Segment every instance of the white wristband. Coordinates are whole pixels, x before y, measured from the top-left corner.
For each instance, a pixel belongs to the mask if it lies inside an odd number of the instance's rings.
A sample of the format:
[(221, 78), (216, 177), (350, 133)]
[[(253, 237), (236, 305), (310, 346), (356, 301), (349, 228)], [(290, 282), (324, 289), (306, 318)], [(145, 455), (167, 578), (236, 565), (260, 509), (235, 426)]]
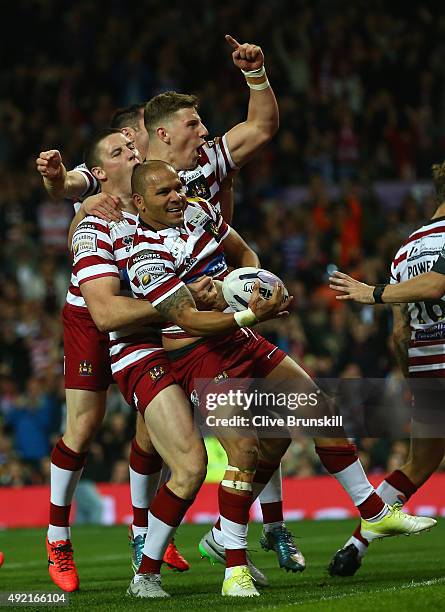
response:
[(250, 89), (257, 90), (263, 90), (270, 87), (270, 84), (267, 78), (265, 78), (267, 79), (263, 82), (259, 84), (252, 84), (248, 81), (247, 80), (247, 84)]
[[(247, 84), (250, 89), (257, 90), (263, 90), (269, 88), (270, 84), (267, 77), (264, 65), (262, 67), (256, 70), (248, 71), (242, 71), (246, 79)], [(261, 77), (265, 77), (265, 80), (259, 83), (253, 83), (248, 80), (252, 78), (256, 79)]]
[(255, 70), (247, 71), (242, 70), (242, 74), (243, 73), (245, 77), (252, 77), (257, 78), (265, 75), (266, 73), (264, 65), (259, 68)]
[(244, 327), (252, 325), (258, 322), (258, 320), (254, 312), (249, 308), (245, 310), (234, 313), (234, 318), (237, 323), (240, 327)]

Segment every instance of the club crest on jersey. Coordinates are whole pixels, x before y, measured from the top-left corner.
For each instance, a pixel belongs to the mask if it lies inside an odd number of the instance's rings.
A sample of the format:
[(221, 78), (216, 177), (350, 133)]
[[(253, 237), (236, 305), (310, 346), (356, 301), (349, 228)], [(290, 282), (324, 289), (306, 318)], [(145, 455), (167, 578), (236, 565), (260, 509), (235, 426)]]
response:
[(79, 375), (82, 376), (91, 376), (93, 373), (93, 368), (91, 362), (89, 362), (85, 360), (84, 360), (80, 362), (79, 367)]
[(165, 370), (163, 366), (155, 366), (150, 369), (148, 373), (150, 377), (153, 381), (157, 381), (158, 380), (165, 374)]
[(198, 393), (196, 389), (194, 389), (191, 394), (190, 397), (191, 402), (196, 409), (198, 409), (200, 404), (199, 397)]
[(191, 197), (200, 197), (206, 199), (210, 199), (211, 195), (210, 190), (207, 183), (205, 178), (201, 174), (198, 178), (187, 182), (187, 195)]
[(225, 371), (223, 371), (214, 377), (214, 382), (215, 384), (219, 384), (225, 380), (229, 378), (229, 376), (227, 372)]
[(204, 225), (204, 229), (206, 232), (211, 234), (214, 239), (218, 242), (220, 241), (217, 224), (213, 220), (209, 219), (209, 221)]

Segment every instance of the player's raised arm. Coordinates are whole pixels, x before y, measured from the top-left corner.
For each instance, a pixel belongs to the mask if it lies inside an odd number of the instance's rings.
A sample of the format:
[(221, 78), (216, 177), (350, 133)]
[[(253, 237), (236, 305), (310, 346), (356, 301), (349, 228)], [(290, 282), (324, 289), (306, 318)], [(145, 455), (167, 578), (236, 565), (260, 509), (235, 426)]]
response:
[(333, 273), (329, 280), (331, 289), (341, 293), (335, 297), (339, 300), (353, 300), (357, 302), (366, 304), (385, 303), (401, 303), (421, 301), (441, 298), (445, 292), (445, 265), (443, 272), (434, 271), (441, 257), (440, 256), (438, 261), (433, 267), (431, 271), (400, 283), (389, 285), (384, 284), (375, 286), (368, 285), (357, 280), (339, 271)]
[(267, 77), (264, 65), (264, 57), (261, 47), (247, 43), (241, 44), (230, 35), (226, 35), (226, 40), (232, 48), (232, 57), (234, 64), (244, 73), (250, 93), (247, 117), (245, 121), (235, 126), (227, 132), (227, 142), (232, 159), (237, 166), (241, 166), (247, 162), (255, 152), (270, 141), (277, 131), (279, 126), (279, 113), (276, 99)]
[(82, 197), (86, 190), (85, 180), (81, 173), (74, 171), (67, 171), (62, 161), (61, 153), (57, 150), (48, 150), (40, 153), (36, 161), (36, 169), (41, 174), (45, 188), (50, 197), (55, 200), (59, 200), (65, 198), (76, 199)]

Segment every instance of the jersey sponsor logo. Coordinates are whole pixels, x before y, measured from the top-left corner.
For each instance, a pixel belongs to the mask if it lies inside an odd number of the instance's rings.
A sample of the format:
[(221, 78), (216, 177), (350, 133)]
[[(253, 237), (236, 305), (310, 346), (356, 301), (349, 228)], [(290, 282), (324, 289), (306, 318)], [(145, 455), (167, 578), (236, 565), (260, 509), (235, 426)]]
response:
[(97, 252), (97, 235), (93, 233), (89, 232), (83, 232), (79, 233), (76, 233), (73, 239), (73, 243), (72, 247), (74, 255), (77, 256), (85, 252), (91, 252), (89, 253)]
[(187, 185), (188, 183), (197, 179), (202, 176), (202, 172), (200, 168), (196, 170), (190, 171), (179, 172), (179, 175), (181, 179), (181, 181)]
[(427, 329), (421, 330), (416, 330), (414, 335), (416, 341), (439, 340), (445, 338), (445, 323), (438, 323), (433, 325)]
[(135, 265), (140, 262), (143, 261), (157, 259), (161, 259), (161, 255), (157, 252), (146, 249), (135, 254), (130, 258), (129, 262), (129, 266)]
[(159, 365), (152, 367), (148, 372), (148, 373), (150, 377), (153, 381), (158, 381), (166, 373), (164, 367), (162, 366), (157, 366)]
[(429, 271), (433, 266), (436, 261), (426, 260), (412, 265), (408, 265), (407, 269), (408, 279), (419, 275)]
[(165, 272), (165, 264), (161, 262), (157, 262), (150, 264), (146, 263), (141, 265), (135, 270), (135, 274), (141, 284), (145, 287), (147, 287), (153, 279), (162, 276)]
[(84, 360), (80, 362), (79, 367), (79, 375), (82, 376), (91, 376), (93, 373), (93, 368), (91, 362), (89, 362), (85, 360)]
[(76, 230), (79, 231), (90, 230), (88, 229), (96, 230), (97, 232), (97, 227), (94, 223), (86, 222), (82, 222), (77, 226)]
[(190, 226), (197, 227), (203, 225), (206, 221), (211, 220), (209, 216), (202, 210), (197, 210), (187, 222), (187, 224), (192, 225)]

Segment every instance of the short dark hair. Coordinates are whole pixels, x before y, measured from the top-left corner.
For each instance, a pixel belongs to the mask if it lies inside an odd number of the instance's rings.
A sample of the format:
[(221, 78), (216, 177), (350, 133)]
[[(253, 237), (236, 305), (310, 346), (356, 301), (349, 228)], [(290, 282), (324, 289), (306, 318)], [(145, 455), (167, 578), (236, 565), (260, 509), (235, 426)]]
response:
[(131, 182), (132, 194), (142, 194), (145, 192), (149, 176), (164, 168), (172, 168), (170, 163), (160, 160), (149, 160), (135, 166), (133, 170)]
[(113, 115), (110, 124), (111, 128), (121, 129), (125, 127), (131, 127), (136, 130), (140, 129), (139, 128), (139, 122), (141, 111), (144, 111), (145, 103), (140, 103), (117, 109)]
[(436, 192), (436, 199), (438, 204), (442, 204), (445, 200), (445, 161), (439, 164), (433, 164), (432, 169), (433, 180)]
[(147, 132), (152, 133), (159, 127), (159, 123), (171, 117), (174, 113), (183, 108), (198, 108), (198, 98), (193, 95), (178, 93), (174, 91), (168, 91), (154, 97), (146, 103), (144, 113), (144, 121)]
[(107, 137), (113, 134), (117, 133), (121, 134), (120, 129), (110, 128), (106, 128), (97, 132), (91, 137), (86, 146), (84, 152), (83, 160), (88, 169), (92, 169), (93, 167), (98, 166), (102, 163), (102, 161), (99, 155), (99, 144)]

